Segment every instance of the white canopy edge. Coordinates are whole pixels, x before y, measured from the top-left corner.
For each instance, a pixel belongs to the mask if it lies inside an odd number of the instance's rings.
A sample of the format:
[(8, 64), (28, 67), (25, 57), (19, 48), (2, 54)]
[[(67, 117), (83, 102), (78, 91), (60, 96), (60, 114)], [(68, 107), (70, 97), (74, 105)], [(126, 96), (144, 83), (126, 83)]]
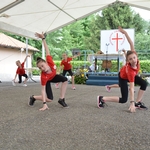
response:
[(0, 30), (7, 32), (13, 33), (13, 34), (22, 36), (34, 39), (38, 39), (35, 37), (35, 33), (29, 31), (24, 29), (22, 29), (18, 27), (13, 26), (9, 24), (3, 23), (5, 22), (0, 22)]
[[(63, 27), (79, 20), (86, 17), (114, 4), (117, 1), (121, 3), (130, 5), (131, 6), (136, 7), (150, 11), (150, 0), (120, 0), (122, 1), (116, 0), (106, 0), (108, 1), (100, 0), (40, 0), (42, 1), (37, 0), (5, 0), (0, 3), (0, 9), (3, 14), (0, 14), (0, 30), (1, 30), (29, 38), (37, 39), (34, 35), (34, 32), (45, 32), (49, 33), (54, 31)], [(5, 9), (7, 5), (16, 3), (19, 1), (20, 3), (12, 7)], [(4, 9), (3, 11), (1, 10)]]
[[(35, 33), (32, 32), (21, 28), (19, 28), (15, 26), (2, 22), (0, 22), (0, 30), (1, 30), (12, 33), (16, 35), (18, 35), (34, 39), (38, 40), (37, 39), (35, 36)], [(63, 24), (55, 28), (50, 30), (51, 31), (46, 31), (46, 33), (50, 33), (59, 29), (70, 24), (80, 20), (86, 17), (102, 10), (103, 9), (108, 7), (108, 5), (107, 5), (103, 7), (102, 7), (91, 12), (86, 14), (87, 15), (84, 15), (71, 21), (66, 23), (67, 24)]]

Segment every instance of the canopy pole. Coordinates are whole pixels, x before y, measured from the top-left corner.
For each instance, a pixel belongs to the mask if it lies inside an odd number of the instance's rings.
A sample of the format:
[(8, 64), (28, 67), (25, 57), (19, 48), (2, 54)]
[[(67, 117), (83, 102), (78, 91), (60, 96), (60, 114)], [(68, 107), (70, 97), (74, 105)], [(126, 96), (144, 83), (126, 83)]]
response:
[(45, 51), (43, 41), (42, 44), (42, 58), (45, 59)]
[[(26, 57), (28, 54), (28, 38), (26, 36)], [(26, 62), (27, 73), (28, 75), (28, 56)]]

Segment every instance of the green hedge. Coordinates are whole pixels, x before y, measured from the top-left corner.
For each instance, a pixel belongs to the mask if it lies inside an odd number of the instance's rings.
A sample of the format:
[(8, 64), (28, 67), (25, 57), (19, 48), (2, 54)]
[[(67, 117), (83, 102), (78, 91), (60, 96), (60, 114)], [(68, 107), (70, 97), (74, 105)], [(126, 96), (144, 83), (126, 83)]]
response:
[(146, 73), (150, 73), (150, 60), (141, 60), (140, 63), (140, 67), (142, 72)]
[[(91, 62), (85, 61), (87, 62), (83, 61), (72, 61), (73, 70), (74, 72), (78, 69), (81, 68), (79, 69), (86, 68), (87, 70), (88, 66), (92, 65), (89, 63)], [(150, 72), (150, 60), (141, 60), (140, 63), (141, 72), (148, 73)], [(111, 72), (118, 72), (117, 61), (112, 61), (112, 65)], [(40, 74), (40, 70), (35, 70), (31, 73), (34, 75), (38, 75)], [(55, 63), (57, 67), (58, 71), (60, 67), (60, 61), (55, 61)], [(97, 63), (100, 68), (101, 65), (101, 61), (98, 61)], [(120, 64), (120, 68), (122, 66), (121, 62)], [(99, 69), (102, 70), (103, 70), (103, 68)]]

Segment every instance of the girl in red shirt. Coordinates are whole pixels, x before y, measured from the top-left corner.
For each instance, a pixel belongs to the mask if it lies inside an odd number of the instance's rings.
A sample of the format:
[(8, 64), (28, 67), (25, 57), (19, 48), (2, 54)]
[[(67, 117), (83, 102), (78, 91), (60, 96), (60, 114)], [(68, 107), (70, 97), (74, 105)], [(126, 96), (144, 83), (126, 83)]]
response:
[[(42, 34), (36, 33), (35, 36), (39, 38), (41, 38), (45, 48), (46, 54), (46, 61), (43, 59), (39, 57), (37, 59), (37, 66), (41, 71), (41, 88), (42, 94), (40, 96), (36, 96), (32, 95), (30, 98), (29, 105), (32, 106), (34, 105), (35, 100), (42, 100), (43, 102), (43, 107), (39, 110), (43, 111), (47, 109), (49, 109), (46, 103), (47, 102), (51, 102), (49, 101), (53, 100), (53, 96), (51, 86), (51, 82), (57, 83), (58, 82), (62, 82), (61, 86), (61, 90), (60, 97), (58, 101), (58, 103), (64, 107), (68, 107), (68, 106), (65, 102), (65, 96), (67, 85), (67, 78), (56, 74), (56, 66), (53, 61), (52, 56), (50, 56), (50, 53), (46, 42), (45, 37), (43, 33)], [(46, 93), (47, 97), (45, 95)]]
[(18, 83), (22, 83), (22, 76), (26, 78), (25, 79), (23, 82), (24, 83), (23, 86), (27, 86), (26, 83), (28, 79), (28, 76), (25, 72), (24, 65), (25, 61), (26, 63), (27, 57), (30, 57), (30, 55), (27, 55), (25, 58), (23, 63), (20, 62), (20, 60), (16, 61), (16, 64), (18, 67), (16, 71), (15, 77), (12, 81), (13, 86), (17, 85), (15, 84), (16, 80), (15, 82), (17, 76), (17, 74), (19, 79)]
[[(79, 52), (78, 55), (76, 55), (72, 57), (68, 57), (66, 53), (63, 53), (62, 56), (63, 59), (60, 64), (60, 73), (62, 69), (63, 70), (63, 74), (61, 75), (65, 76), (67, 72), (68, 72), (72, 79), (72, 89), (75, 90), (76, 89), (74, 85), (74, 75), (71, 69), (72, 69), (71, 60), (72, 62), (73, 58), (75, 58), (81, 55), (80, 54)], [(58, 84), (60, 83), (58, 83), (54, 85), (56, 86), (54, 87), (59, 88)]]
[[(130, 100), (130, 104), (129, 111), (131, 112), (135, 112), (136, 107), (141, 108), (147, 109), (147, 107), (141, 102), (142, 98), (147, 86), (147, 82), (137, 75), (139, 71), (140, 67), (136, 52), (135, 52), (134, 48), (133, 43), (130, 38), (126, 31), (119, 27), (119, 31), (126, 36), (127, 39), (130, 45), (131, 50), (127, 52), (126, 57), (127, 62), (126, 65), (122, 67), (118, 75), (119, 77), (119, 85), (121, 92), (122, 97), (114, 96), (109, 97), (103, 96), (97, 96), (97, 104), (98, 108), (104, 107), (106, 101), (107, 102), (113, 102), (122, 103), (126, 103), (128, 99), (128, 81), (129, 83)], [(134, 92), (134, 86), (135, 84), (140, 85), (140, 87), (136, 101), (135, 103)]]

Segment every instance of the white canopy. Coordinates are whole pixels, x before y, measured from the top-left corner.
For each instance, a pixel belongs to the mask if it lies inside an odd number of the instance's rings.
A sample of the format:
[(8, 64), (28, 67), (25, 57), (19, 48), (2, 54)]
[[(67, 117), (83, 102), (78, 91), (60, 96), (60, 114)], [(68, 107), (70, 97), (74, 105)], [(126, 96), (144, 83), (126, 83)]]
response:
[[(32, 38), (35, 38), (34, 33), (37, 32), (51, 32), (66, 25), (76, 21), (89, 15), (99, 11), (106, 7), (107, 7), (117, 1), (115, 0), (3, 0), (0, 4), (0, 30), (1, 30), (13, 33), (19, 35)], [(132, 6), (137, 7), (145, 9), (150, 10), (150, 0), (122, 0), (118, 2), (130, 4), (128, 5)]]

